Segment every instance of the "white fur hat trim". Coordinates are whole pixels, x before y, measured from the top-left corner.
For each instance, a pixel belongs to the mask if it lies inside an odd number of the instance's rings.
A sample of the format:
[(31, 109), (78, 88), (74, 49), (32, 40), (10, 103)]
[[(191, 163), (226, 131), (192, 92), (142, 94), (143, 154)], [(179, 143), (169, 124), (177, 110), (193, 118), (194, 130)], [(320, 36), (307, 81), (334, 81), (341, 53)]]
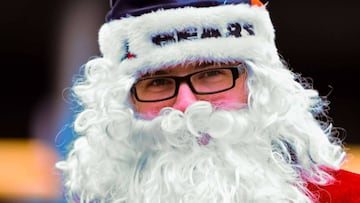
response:
[[(116, 66), (120, 66), (126, 73), (132, 75), (141, 70), (155, 69), (165, 65), (178, 64), (188, 61), (203, 60), (219, 61), (246, 60), (258, 61), (265, 60), (278, 59), (277, 50), (274, 41), (274, 30), (268, 12), (264, 6), (260, 7), (241, 4), (235, 5), (225, 5), (212, 7), (200, 8), (190, 7), (162, 10), (145, 14), (138, 17), (128, 17), (117, 20), (110, 21), (102, 26), (99, 33), (99, 39), (100, 49), (104, 58), (112, 61)], [(129, 53), (135, 57), (127, 57)]]

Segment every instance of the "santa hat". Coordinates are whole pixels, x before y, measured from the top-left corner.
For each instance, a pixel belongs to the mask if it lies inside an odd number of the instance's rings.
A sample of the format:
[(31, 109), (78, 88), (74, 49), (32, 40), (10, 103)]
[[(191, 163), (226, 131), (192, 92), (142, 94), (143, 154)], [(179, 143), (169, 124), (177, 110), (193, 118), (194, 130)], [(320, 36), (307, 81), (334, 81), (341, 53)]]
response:
[(111, 0), (111, 9), (106, 18), (106, 22), (100, 30), (99, 37), (100, 49), (104, 58), (110, 60), (129, 74), (133, 74), (140, 70), (145, 70), (191, 61), (226, 61), (249, 60), (256, 62), (278, 60), (277, 52), (274, 41), (274, 30), (268, 13), (264, 5), (258, 0), (170, 0)]

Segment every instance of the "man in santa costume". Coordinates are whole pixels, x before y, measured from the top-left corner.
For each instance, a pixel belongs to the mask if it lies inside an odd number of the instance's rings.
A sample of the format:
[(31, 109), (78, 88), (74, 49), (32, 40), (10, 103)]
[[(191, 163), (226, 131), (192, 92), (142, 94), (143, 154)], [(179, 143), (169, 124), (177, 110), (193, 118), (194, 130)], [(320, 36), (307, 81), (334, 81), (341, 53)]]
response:
[(324, 111), (328, 103), (297, 74), (290, 71), (278, 55), (274, 40), (274, 30), (266, 6), (257, 0), (181, 0), (136, 1), (132, 0), (113, 0), (107, 18), (99, 33), (99, 42), (102, 56), (91, 60), (86, 64), (82, 78), (75, 82), (73, 91), (83, 109), (76, 117), (74, 128), (78, 135), (66, 160), (59, 162), (56, 166), (62, 171), (68, 202), (180, 203), (291, 202), (360, 202), (360, 176), (340, 169), (346, 155), (340, 141), (334, 137), (335, 132)]

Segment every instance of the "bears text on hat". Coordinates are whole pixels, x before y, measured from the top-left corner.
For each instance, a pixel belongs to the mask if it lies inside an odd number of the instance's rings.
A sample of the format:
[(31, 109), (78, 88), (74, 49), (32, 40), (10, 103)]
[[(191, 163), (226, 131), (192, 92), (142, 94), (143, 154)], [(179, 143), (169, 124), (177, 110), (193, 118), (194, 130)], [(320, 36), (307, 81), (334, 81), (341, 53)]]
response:
[(162, 46), (172, 43), (179, 42), (185, 40), (194, 40), (207, 38), (230, 37), (239, 37), (246, 36), (255, 35), (253, 24), (236, 22), (234, 23), (229, 23), (226, 27), (223, 33), (224, 28), (218, 27), (205, 27), (201, 28), (193, 27), (189, 27), (179, 30), (174, 29), (173, 31), (169, 32), (163, 32), (152, 35), (152, 42), (157, 45)]

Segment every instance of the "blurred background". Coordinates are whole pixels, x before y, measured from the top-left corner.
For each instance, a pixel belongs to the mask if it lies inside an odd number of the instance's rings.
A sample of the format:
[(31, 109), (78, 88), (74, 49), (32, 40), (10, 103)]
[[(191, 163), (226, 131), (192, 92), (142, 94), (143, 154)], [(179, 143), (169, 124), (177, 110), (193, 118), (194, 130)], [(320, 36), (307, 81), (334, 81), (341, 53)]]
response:
[[(34, 1), (19, 0), (4, 2), (1, 7), (1, 45), (0, 54), (3, 72), (1, 82), (1, 100), (3, 108), (1, 112), (0, 123), (0, 202), (63, 202), (58, 173), (54, 167), (54, 163), (65, 155), (65, 145), (72, 141), (71, 122), (72, 118), (71, 109), (73, 104), (67, 95), (67, 89), (71, 86), (73, 75), (78, 73), (81, 66), (92, 57), (98, 56), (97, 33), (105, 18), (109, 5), (107, 0), (55, 0), (51, 1), (41, 0)], [(352, 0), (340, 2), (335, 0), (301, 1), (271, 0), (268, 5), (276, 32), (276, 41), (281, 55), (294, 71), (302, 73), (302, 76), (312, 78), (315, 89), (330, 100), (330, 115), (336, 127), (344, 129), (340, 135), (344, 140), (349, 153), (348, 161), (343, 167), (349, 170), (360, 172), (359, 155), (360, 136), (357, 130), (360, 112), (359, 84), (360, 62), (360, 27), (358, 21), (360, 17), (360, 1)]]

